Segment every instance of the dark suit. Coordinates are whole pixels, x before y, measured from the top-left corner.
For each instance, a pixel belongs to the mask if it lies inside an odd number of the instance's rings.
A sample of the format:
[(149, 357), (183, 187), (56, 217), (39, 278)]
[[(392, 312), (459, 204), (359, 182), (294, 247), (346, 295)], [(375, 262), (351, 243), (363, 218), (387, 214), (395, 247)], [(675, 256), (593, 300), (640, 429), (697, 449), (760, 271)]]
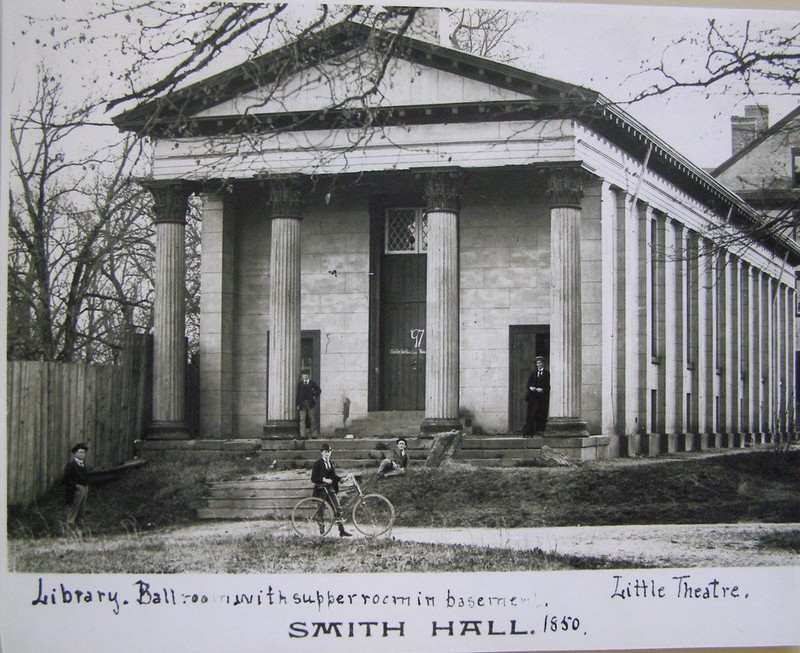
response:
[(85, 465), (81, 464), (74, 458), (65, 465), (63, 476), (63, 482), (65, 486), (65, 501), (67, 505), (72, 505), (76, 492), (77, 486), (88, 486), (88, 478), (89, 480), (88, 470)]
[[(320, 458), (314, 462), (312, 469), (311, 480), (314, 485), (313, 496), (318, 498), (327, 499), (334, 511), (335, 516), (338, 521), (341, 517), (341, 509), (336, 494), (339, 490), (339, 482), (343, 479), (337, 473), (332, 461), (327, 468), (324, 459)], [(329, 479), (333, 482), (329, 484), (324, 483), (324, 479)]]
[(525, 399), (528, 405), (528, 409), (526, 421), (523, 431), (523, 435), (532, 435), (539, 432), (544, 432), (548, 416), (549, 409), (550, 377), (549, 371), (544, 369), (540, 372), (537, 370), (532, 373), (528, 379), (527, 388)]
[(407, 450), (400, 451), (398, 447), (388, 455), (379, 465), (378, 476), (382, 476), (395, 470), (399, 470), (404, 473), (408, 463), (408, 455)]
[(309, 427), (312, 433), (318, 432), (314, 410), (316, 406), (316, 402), (321, 393), (320, 386), (313, 381), (304, 382), (302, 379), (298, 384), (296, 395), (296, 404), (299, 412), (300, 426), (300, 438), (305, 437), (306, 425), (306, 418), (309, 422)]
[(66, 523), (69, 529), (75, 530), (78, 526), (83, 527), (88, 490), (89, 479), (88, 470), (85, 464), (81, 464), (77, 459), (73, 458), (65, 467), (62, 480), (65, 486), (65, 499), (68, 510)]

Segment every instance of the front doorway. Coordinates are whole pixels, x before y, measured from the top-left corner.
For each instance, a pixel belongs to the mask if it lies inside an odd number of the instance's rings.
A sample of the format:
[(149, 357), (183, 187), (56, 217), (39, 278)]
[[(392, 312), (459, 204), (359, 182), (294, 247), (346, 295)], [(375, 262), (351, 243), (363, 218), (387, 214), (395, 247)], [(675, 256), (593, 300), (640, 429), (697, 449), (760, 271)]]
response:
[(390, 411), (418, 411), (425, 409), (426, 327), (427, 218), (421, 208), (391, 207), (384, 210), (380, 302), (380, 372), (379, 379), (380, 409)]
[(509, 430), (513, 433), (520, 432), (525, 424), (527, 412), (527, 405), (525, 401), (528, 377), (535, 368), (535, 356), (543, 356), (545, 360), (545, 367), (549, 369), (550, 332), (549, 325), (511, 325), (509, 336), (510, 373), (509, 384)]
[[(310, 378), (321, 385), (320, 350), (320, 330), (302, 330), (300, 340), (300, 373), (305, 369), (309, 370)], [(316, 424), (320, 425), (320, 406), (318, 401), (315, 411)], [(267, 331), (267, 336), (266, 351), (269, 352), (270, 338), (270, 333)], [(267, 375), (267, 384), (266, 393), (269, 397), (269, 375)], [(300, 378), (299, 375), (295, 382), (299, 382)], [(269, 361), (267, 361), (267, 369), (269, 366)]]
[[(304, 370), (308, 370), (312, 380), (321, 385), (320, 354), (320, 330), (303, 330), (301, 333), (300, 347), (301, 351), (301, 374)], [(315, 409), (314, 409), (316, 424), (320, 425), (320, 402), (317, 402)]]

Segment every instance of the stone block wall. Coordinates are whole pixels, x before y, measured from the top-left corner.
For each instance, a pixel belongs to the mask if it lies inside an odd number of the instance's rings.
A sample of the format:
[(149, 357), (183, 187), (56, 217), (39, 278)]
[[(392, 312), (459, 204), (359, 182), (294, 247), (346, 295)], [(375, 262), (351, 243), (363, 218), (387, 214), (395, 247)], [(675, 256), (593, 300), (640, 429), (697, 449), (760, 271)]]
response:
[(320, 404), (321, 430), (329, 432), (342, 425), (342, 408), (345, 397), (350, 400), (350, 419), (367, 413), (369, 322), (369, 210), (367, 197), (348, 193), (331, 204), (320, 202), (307, 206), (301, 227), (302, 329), (320, 331), (321, 377), (318, 381), (322, 389)]
[(509, 325), (548, 324), (550, 320), (550, 239), (549, 210), (543, 188), (533, 171), (490, 175), (472, 179), (462, 197), (460, 220), (460, 313), (460, 409), (475, 415), (475, 425), (487, 432), (505, 432), (508, 427), (509, 362)]

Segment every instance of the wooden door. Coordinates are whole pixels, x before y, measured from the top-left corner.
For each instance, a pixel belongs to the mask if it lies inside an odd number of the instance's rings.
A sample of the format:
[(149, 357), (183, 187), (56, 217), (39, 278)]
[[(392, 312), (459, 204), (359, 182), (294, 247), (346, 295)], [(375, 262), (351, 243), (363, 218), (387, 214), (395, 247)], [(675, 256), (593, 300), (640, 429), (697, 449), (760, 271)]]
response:
[(515, 325), (510, 327), (509, 349), (510, 359), (509, 400), (509, 429), (512, 433), (521, 431), (525, 423), (527, 411), (527, 405), (524, 399), (528, 377), (535, 368), (535, 357), (540, 355), (545, 358), (545, 367), (549, 369), (549, 357), (550, 337), (548, 325)]
[(382, 371), (380, 384), (383, 410), (424, 410), (425, 400), (426, 256), (418, 254), (388, 254), (384, 257), (382, 304)]

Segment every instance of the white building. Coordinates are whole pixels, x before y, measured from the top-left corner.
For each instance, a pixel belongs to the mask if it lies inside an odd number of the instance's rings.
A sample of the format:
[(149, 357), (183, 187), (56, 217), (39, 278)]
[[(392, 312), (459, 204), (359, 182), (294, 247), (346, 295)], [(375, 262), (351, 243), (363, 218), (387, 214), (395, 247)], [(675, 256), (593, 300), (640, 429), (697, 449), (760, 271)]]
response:
[(781, 236), (768, 236), (745, 247), (727, 248), (721, 235), (761, 220), (757, 211), (598, 93), (420, 40), (403, 38), (394, 50), (389, 37), (360, 25), (344, 23), (116, 117), (119, 128), (148, 134), (156, 141), (151, 187), (157, 207), (156, 373), (152, 438), (186, 438), (182, 374), (184, 357), (183, 261), (185, 205), (191, 192), (203, 195), (200, 438), (292, 438), (298, 433), (294, 389), (301, 367), (308, 367), (323, 389), (319, 414), (324, 433), (340, 425), (345, 399), (352, 420), (403, 410), (424, 433), (460, 428), (465, 417), (485, 433), (514, 433), (524, 421), (523, 391), (536, 354), (545, 355), (553, 380), (546, 444), (584, 458), (733, 446), (785, 433), (793, 428), (795, 264), (800, 264), (800, 248)]

